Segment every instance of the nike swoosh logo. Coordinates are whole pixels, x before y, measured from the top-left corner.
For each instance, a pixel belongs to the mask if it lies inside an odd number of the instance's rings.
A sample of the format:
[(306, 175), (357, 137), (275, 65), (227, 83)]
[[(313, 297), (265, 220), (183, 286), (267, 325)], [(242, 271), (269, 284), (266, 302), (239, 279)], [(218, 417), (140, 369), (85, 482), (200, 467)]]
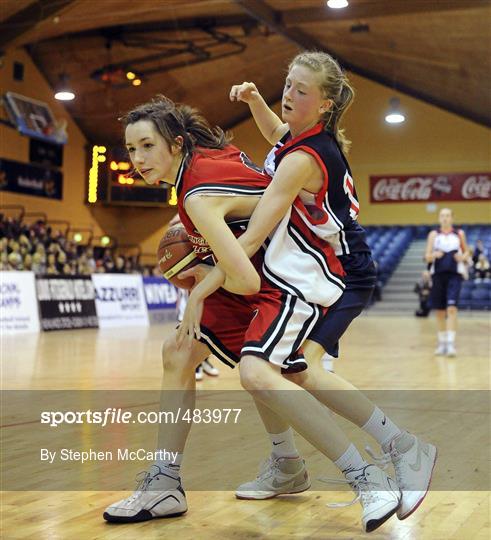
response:
[(386, 417), (384, 414), (384, 419), (382, 421), (382, 425), (384, 425), (385, 427), (386, 423)]
[(284, 443), (286, 441), (282, 441), (277, 443), (275, 442), (273, 442), (273, 445), (276, 446)]
[(279, 488), (287, 486), (292, 484), (292, 480), (282, 481), (284, 482), (279, 482), (275, 479), (273, 479), (272, 486), (275, 488)]
[(414, 464), (409, 463), (409, 467), (415, 472), (417, 472), (421, 470), (421, 453), (422, 451), (421, 446), (419, 441), (416, 442), (417, 446), (417, 458)]

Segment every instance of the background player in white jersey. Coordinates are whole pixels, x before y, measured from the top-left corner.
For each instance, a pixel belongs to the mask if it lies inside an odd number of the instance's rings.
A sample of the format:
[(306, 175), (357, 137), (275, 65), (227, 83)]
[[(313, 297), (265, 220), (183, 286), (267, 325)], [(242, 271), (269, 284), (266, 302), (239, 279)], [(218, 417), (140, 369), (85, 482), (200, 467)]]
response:
[(462, 281), (467, 272), (465, 264), (470, 259), (470, 254), (465, 235), (463, 230), (453, 228), (453, 217), (452, 210), (447, 208), (441, 208), (439, 215), (440, 229), (429, 232), (425, 255), (426, 262), (431, 263), (432, 285), (430, 300), (431, 309), (435, 310), (438, 332), (438, 344), (434, 354), (439, 355), (456, 356), (455, 341), (457, 326), (458, 302)]
[[(330, 307), (327, 314), (309, 336), (304, 348), (310, 369), (295, 378), (296, 382), (308, 390), (322, 402), (372, 435), (395, 465), (398, 481), (404, 493), (398, 517), (404, 520), (416, 509), (426, 494), (436, 457), (436, 449), (431, 445), (422, 443), (415, 436), (400, 430), (395, 423), (353, 386), (339, 377), (325, 374), (319, 367), (324, 350), (337, 354), (337, 342), (348, 326), (368, 302), (375, 282), (375, 271), (363, 229), (356, 222), (359, 207), (349, 166), (343, 154), (347, 142), (339, 128), (339, 120), (353, 98), (353, 92), (339, 66), (327, 53), (309, 52), (298, 55), (292, 62), (286, 81), (283, 99), (283, 118), (289, 122), (284, 124), (267, 106), (251, 82), (232, 87), (231, 99), (239, 99), (242, 91), (251, 98), (251, 108), (263, 134), (272, 142), (281, 137), (268, 157), (268, 170), (276, 174), (254, 212), (247, 230), (241, 238), (247, 253), (254, 253), (294, 200), (292, 214), (296, 213), (304, 218), (315, 234), (331, 242), (346, 270), (346, 288), (340, 300)], [(287, 423), (256, 399), (256, 404), (272, 443), (272, 456), (256, 480), (240, 486), (236, 493), (239, 498), (263, 499), (293, 492), (295, 480), (305, 474), (301, 467), (293, 474), (287, 474), (287, 466), (292, 459), (300, 460), (294, 443), (293, 434)], [(325, 178), (324, 191), (316, 194), (308, 193), (290, 180), (306, 176)], [(293, 245), (280, 227), (281, 235), (275, 234), (284, 240), (278, 251), (282, 253)], [(415, 475), (409, 464), (417, 461), (421, 455), (423, 465)], [(269, 244), (265, 259), (266, 268), (269, 255), (277, 253)], [(296, 280), (295, 265), (284, 269)], [(319, 295), (322, 286), (310, 277)], [(186, 322), (191, 332), (194, 323), (192, 318)], [(357, 451), (354, 447), (345, 452)]]

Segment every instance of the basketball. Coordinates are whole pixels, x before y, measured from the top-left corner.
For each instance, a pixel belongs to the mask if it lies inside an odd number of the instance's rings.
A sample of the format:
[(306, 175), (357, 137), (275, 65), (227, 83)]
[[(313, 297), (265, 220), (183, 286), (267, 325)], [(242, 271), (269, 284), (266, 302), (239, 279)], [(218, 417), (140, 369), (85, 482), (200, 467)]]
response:
[(181, 272), (199, 263), (199, 259), (194, 252), (192, 243), (189, 241), (187, 233), (184, 227), (180, 224), (169, 228), (160, 241), (157, 252), (157, 258), (159, 266), (164, 278), (179, 288), (186, 289), (190, 289), (194, 284), (194, 278), (189, 278), (182, 280), (178, 279), (177, 275)]

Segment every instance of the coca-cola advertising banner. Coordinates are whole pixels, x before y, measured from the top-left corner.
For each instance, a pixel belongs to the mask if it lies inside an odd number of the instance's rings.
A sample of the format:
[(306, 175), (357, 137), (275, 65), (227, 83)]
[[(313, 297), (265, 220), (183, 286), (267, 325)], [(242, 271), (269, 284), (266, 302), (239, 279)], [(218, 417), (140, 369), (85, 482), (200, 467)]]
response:
[(370, 202), (375, 203), (427, 202), (452, 201), (485, 201), (491, 199), (491, 173), (460, 173), (456, 174), (425, 174), (370, 176)]

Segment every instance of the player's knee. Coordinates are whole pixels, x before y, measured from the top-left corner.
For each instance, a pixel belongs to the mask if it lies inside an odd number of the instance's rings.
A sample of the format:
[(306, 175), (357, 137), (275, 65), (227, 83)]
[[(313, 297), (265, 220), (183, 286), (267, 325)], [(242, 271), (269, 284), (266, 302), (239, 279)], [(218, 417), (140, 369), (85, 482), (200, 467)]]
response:
[(456, 305), (452, 305), (447, 307), (447, 313), (450, 314), (456, 314), (458, 309)]
[(189, 369), (194, 369), (194, 359), (189, 348), (184, 346), (178, 350), (177, 346), (175, 332), (165, 339), (162, 346), (162, 363), (164, 371), (173, 371)]
[(252, 357), (245, 357), (241, 360), (239, 369), (240, 371), (240, 379), (242, 387), (247, 391), (251, 392), (268, 389), (268, 379), (266, 371), (263, 364), (264, 361), (258, 358)]

